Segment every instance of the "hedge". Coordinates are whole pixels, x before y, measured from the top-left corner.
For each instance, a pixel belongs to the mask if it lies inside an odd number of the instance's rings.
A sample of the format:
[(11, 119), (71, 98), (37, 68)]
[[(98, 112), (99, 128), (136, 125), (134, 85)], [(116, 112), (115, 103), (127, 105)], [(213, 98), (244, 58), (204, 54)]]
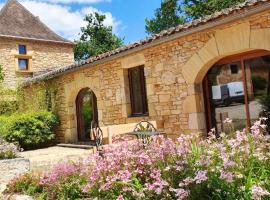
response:
[(57, 117), (53, 113), (46, 111), (39, 112), (15, 113), (9, 116), (0, 116), (0, 134), (6, 141), (14, 143), (18, 143), (23, 149), (34, 149), (46, 146), (54, 140), (55, 136), (54, 129), (58, 122)]

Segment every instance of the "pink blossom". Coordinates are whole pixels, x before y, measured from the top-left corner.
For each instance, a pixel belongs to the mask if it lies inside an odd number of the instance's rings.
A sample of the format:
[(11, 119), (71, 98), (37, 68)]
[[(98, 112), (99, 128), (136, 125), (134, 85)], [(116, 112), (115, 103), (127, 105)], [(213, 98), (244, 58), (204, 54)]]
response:
[(177, 189), (171, 189), (171, 191), (175, 192), (177, 197), (178, 197), (178, 200), (182, 200), (187, 199), (187, 198), (189, 195), (189, 191), (185, 190), (181, 188)]
[(119, 195), (116, 200), (124, 200), (123, 196), (121, 195)]
[(261, 197), (268, 196), (270, 195), (270, 193), (259, 186), (253, 185), (251, 189), (252, 197), (253, 200), (260, 200), (263, 198)]
[(230, 172), (227, 172), (222, 169), (220, 172), (220, 179), (225, 180), (229, 183), (233, 182), (234, 175)]
[(207, 176), (207, 171), (205, 171), (199, 170), (198, 172), (197, 170), (196, 176), (195, 174), (194, 180), (197, 184), (207, 180), (208, 179)]

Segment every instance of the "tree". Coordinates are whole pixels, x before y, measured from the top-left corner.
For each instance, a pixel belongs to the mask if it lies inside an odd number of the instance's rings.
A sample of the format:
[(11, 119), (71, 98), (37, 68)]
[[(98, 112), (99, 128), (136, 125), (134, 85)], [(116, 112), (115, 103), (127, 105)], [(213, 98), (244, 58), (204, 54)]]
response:
[(208, 15), (212, 14), (217, 11), (219, 11), (225, 8), (228, 8), (232, 6), (245, 1), (246, 0), (184, 0), (183, 4), (183, 8), (188, 19), (189, 17), (191, 20), (195, 19)]
[(177, 25), (182, 24), (185, 22), (199, 18), (208, 15), (212, 14), (217, 11), (230, 7), (241, 2), (243, 2), (246, 0), (162, 0), (161, 7), (156, 9), (154, 18), (150, 20), (146, 18), (146, 32), (149, 34), (157, 33), (161, 31)]
[(120, 38), (113, 34), (111, 26), (106, 26), (104, 25), (104, 21), (106, 18), (106, 16), (95, 12), (94, 14), (90, 14), (85, 17), (84, 21), (88, 22), (87, 23), (86, 27), (82, 27), (81, 29), (81, 33), (80, 40), (76, 42), (75, 40), (76, 44), (74, 48), (74, 55), (76, 60), (80, 60), (89, 58), (89, 57), (97, 55), (114, 49), (120, 47), (123, 43), (123, 39)]
[(145, 20), (146, 22), (146, 26), (145, 26), (147, 34), (153, 34), (157, 33), (161, 31), (185, 22), (185, 18), (180, 14), (182, 14), (181, 7), (179, 3), (178, 4), (179, 0), (166, 0), (162, 1), (161, 6), (161, 7), (155, 10), (155, 17), (151, 19), (146, 18)]

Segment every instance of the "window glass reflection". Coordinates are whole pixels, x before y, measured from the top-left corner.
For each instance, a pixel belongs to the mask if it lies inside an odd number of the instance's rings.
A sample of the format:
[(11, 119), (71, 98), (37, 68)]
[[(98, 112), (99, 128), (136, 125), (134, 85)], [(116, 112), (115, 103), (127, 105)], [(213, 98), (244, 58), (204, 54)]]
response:
[(245, 128), (246, 124), (246, 115), (244, 99), (244, 87), (242, 79), (242, 73), (240, 61), (235, 63), (231, 63), (219, 65), (214, 66), (208, 73), (208, 82), (211, 95), (211, 107), (212, 112), (211, 114), (212, 124), (214, 124), (217, 132), (230, 132), (232, 127), (223, 121), (225, 121), (227, 117), (233, 120), (233, 129), (241, 129)]
[(247, 84), (248, 91), (249, 105), (251, 124), (259, 118), (262, 113), (262, 99), (268, 96), (269, 96), (270, 89), (270, 85), (269, 81), (270, 77), (270, 56), (262, 56), (264, 57), (253, 58), (255, 59), (250, 59), (245, 61), (245, 65)]

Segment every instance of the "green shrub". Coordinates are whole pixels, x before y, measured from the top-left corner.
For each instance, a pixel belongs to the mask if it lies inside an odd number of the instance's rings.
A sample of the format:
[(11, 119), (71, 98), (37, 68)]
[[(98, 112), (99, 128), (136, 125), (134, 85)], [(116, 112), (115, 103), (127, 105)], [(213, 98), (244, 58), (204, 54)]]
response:
[(17, 110), (18, 110), (19, 106), (18, 108), (18, 102), (14, 101), (0, 101), (0, 115), (8, 115), (12, 113)]
[(19, 107), (19, 102), (17, 100), (17, 92), (16, 90), (8, 89), (0, 85), (0, 97), (1, 95), (0, 104), (0, 115), (8, 115), (13, 113), (17, 111), (18, 111)]
[(42, 112), (19, 113), (15, 113), (9, 116), (0, 116), (0, 134), (9, 142), (17, 142), (22, 148), (27, 149), (32, 149), (46, 146), (47, 145), (52, 142), (55, 137), (54, 131), (54, 127), (57, 125), (58, 121), (55, 115), (50, 112), (46, 111), (40, 111)]
[(254, 91), (255, 93), (260, 90), (264, 90), (266, 87), (267, 82), (266, 79), (260, 76), (252, 76), (252, 82), (254, 89)]

